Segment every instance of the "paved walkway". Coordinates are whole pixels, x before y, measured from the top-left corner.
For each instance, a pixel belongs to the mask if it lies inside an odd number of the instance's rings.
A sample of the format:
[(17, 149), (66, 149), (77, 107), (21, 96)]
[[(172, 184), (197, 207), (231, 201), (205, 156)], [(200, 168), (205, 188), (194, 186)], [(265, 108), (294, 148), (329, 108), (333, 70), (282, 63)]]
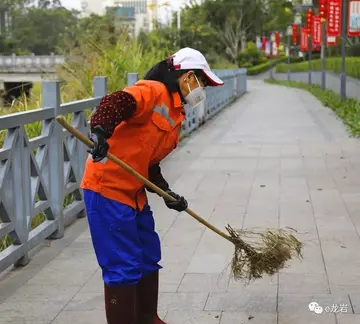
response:
[[(160, 305), (161, 314), (169, 324), (290, 324), (360, 324), (360, 153), (360, 142), (348, 138), (343, 126), (328, 109), (324, 108), (307, 92), (267, 84), (253, 79), (249, 84), (249, 93), (196, 132), (164, 163), (164, 172), (176, 191), (188, 198), (190, 207), (212, 223), (222, 228), (228, 223), (236, 227), (292, 226), (303, 232), (298, 238), (307, 243), (303, 262), (295, 261), (278, 275), (260, 280), (247, 287), (230, 279), (227, 267), (233, 252), (232, 245), (205, 228), (187, 214), (169, 211), (158, 197), (150, 196), (156, 217), (157, 227), (162, 239), (163, 253)], [(96, 263), (85, 219), (71, 226), (63, 239), (41, 248), (27, 267), (4, 274), (0, 282), (0, 323), (23, 324), (105, 324), (101, 274)], [(309, 311), (309, 302), (316, 302), (328, 311), (318, 315)]]

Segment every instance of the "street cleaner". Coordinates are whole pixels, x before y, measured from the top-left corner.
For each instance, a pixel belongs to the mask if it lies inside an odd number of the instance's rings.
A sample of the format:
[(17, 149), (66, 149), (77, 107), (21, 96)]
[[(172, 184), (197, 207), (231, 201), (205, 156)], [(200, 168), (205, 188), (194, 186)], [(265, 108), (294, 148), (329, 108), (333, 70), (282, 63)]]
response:
[(182, 123), (185, 119), (184, 103), (194, 108), (206, 99), (205, 86), (220, 86), (224, 84), (211, 70), (205, 58), (199, 51), (189, 48), (183, 48), (172, 56), (158, 63), (148, 71), (144, 79), (120, 91), (104, 96), (90, 119), (90, 138), (94, 144), (86, 164), (81, 186), (84, 191), (84, 198), (92, 241), (97, 260), (102, 270), (107, 324), (165, 324), (159, 317), (157, 312), (161, 253), (160, 239), (155, 230), (155, 224), (152, 211), (148, 203), (146, 191), (154, 192), (125, 170), (106, 158), (107, 152), (111, 153), (173, 197), (176, 201), (163, 200), (168, 208), (180, 212), (185, 210), (188, 206), (186, 199), (173, 192), (162, 175), (159, 162), (175, 149), (179, 141)]

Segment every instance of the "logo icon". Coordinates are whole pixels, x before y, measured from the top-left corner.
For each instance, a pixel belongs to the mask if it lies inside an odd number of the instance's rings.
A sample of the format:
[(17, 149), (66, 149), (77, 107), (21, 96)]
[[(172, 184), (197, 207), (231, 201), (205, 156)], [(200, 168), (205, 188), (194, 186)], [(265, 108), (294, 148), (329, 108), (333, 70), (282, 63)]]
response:
[(318, 303), (314, 302), (310, 302), (308, 306), (310, 311), (316, 313), (314, 314), (318, 314), (318, 315), (323, 313), (323, 307), (321, 307)]

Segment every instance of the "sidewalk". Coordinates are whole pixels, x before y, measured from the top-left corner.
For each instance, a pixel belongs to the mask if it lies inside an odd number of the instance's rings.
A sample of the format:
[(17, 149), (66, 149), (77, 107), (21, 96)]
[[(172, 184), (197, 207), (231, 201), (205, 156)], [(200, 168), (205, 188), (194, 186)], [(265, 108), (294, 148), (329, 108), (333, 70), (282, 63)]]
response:
[[(162, 239), (163, 253), (160, 302), (161, 316), (170, 324), (351, 324), (360, 323), (360, 141), (349, 138), (341, 122), (336, 119), (328, 108), (324, 108), (308, 93), (300, 90), (265, 84), (261, 81), (253, 80), (248, 83), (249, 93), (193, 134), (163, 164), (163, 172), (175, 191), (188, 199), (190, 208), (221, 229), (228, 223), (235, 227), (294, 227), (300, 231), (298, 238), (306, 244), (303, 261), (294, 261), (278, 275), (260, 280), (246, 287), (241, 283), (229, 279), (228, 264), (232, 259), (233, 246), (186, 214), (168, 210), (161, 199), (154, 195), (150, 198), (156, 220), (156, 226)], [(26, 268), (0, 276), (0, 297), (5, 300), (0, 306), (0, 324), (105, 324), (103, 285), (90, 240), (85, 218), (69, 228), (63, 240), (53, 242), (51, 246), (42, 248)], [(325, 310), (318, 315), (308, 309), (309, 302), (317, 302)]]

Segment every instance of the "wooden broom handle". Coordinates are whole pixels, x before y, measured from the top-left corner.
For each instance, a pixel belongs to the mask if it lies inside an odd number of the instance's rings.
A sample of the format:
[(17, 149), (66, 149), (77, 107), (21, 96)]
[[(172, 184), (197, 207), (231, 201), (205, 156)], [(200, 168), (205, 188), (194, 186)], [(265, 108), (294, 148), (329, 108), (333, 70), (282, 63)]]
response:
[[(107, 158), (123, 168), (157, 193), (161, 196), (169, 200), (176, 201), (176, 199), (151, 182), (133, 169), (128, 165), (110, 153), (107, 153)], [(67, 122), (63, 116), (56, 117), (57, 122), (63, 126), (69, 133), (77, 138), (86, 145), (91, 148), (94, 146), (93, 142), (79, 131), (73, 127)], [(188, 208), (185, 211), (194, 218), (201, 223), (219, 235), (231, 242), (233, 242), (232, 238), (228, 235), (209, 223), (193, 211)]]

